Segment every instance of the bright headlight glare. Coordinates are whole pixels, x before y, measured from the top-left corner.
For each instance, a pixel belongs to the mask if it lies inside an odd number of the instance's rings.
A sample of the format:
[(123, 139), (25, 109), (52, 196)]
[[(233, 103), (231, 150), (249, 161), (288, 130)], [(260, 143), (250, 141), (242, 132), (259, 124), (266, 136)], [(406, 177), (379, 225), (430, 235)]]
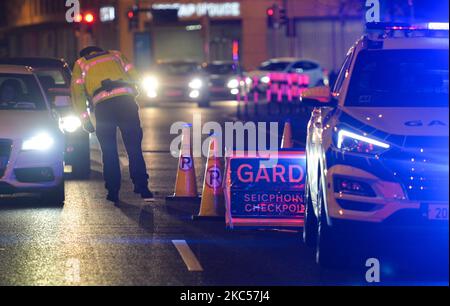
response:
[(201, 79), (195, 78), (197, 79), (193, 79), (189, 84), (189, 87), (192, 89), (200, 89), (203, 85), (203, 83)]
[(78, 117), (74, 116), (69, 116), (61, 118), (60, 123), (62, 130), (67, 132), (72, 133), (76, 132), (82, 125), (82, 123), (80, 119)]
[(269, 76), (265, 76), (261, 78), (261, 82), (265, 84), (271, 83), (270, 82), (270, 77)]
[(196, 99), (200, 96), (200, 92), (197, 90), (193, 90), (189, 93), (189, 97), (192, 99)]
[(239, 81), (236, 79), (232, 79), (228, 82), (227, 87), (231, 89), (239, 87)]
[(142, 84), (143, 88), (148, 91), (155, 91), (159, 84), (157, 79), (155, 77), (151, 76), (148, 76), (144, 78)]
[(45, 133), (40, 133), (35, 136), (28, 139), (24, 140), (22, 146), (22, 150), (27, 151), (35, 150), (36, 151), (45, 151), (51, 148), (54, 144), (54, 140), (49, 134)]
[(345, 130), (340, 130), (338, 133), (337, 147), (342, 150), (350, 152), (370, 154), (380, 154), (385, 150), (390, 148), (389, 144), (361, 135)]

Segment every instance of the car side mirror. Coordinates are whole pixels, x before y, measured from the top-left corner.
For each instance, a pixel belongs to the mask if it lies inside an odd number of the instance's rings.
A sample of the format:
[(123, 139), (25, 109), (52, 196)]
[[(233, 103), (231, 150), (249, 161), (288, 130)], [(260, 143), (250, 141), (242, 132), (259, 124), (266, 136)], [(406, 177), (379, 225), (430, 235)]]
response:
[(315, 107), (333, 107), (337, 106), (337, 100), (331, 93), (331, 89), (327, 86), (319, 86), (317, 87), (309, 88), (303, 91), (300, 98), (301, 102), (306, 106)]
[(71, 106), (71, 101), (70, 96), (61, 96), (59, 95), (54, 97), (53, 105), (54, 107), (59, 109), (60, 108), (66, 108)]

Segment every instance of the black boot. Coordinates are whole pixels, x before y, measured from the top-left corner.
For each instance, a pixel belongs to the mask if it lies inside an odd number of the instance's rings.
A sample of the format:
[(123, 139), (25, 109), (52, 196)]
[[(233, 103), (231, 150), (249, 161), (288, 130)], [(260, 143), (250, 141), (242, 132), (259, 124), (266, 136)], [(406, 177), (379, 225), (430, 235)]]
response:
[(146, 201), (154, 201), (154, 195), (149, 189), (147, 186), (135, 186), (134, 191), (134, 193), (139, 194), (141, 195), (141, 199), (142, 198)]
[(120, 202), (119, 201), (119, 192), (113, 191), (109, 191), (106, 199), (111, 202), (116, 203)]
[(142, 199), (144, 199), (146, 201), (154, 201), (154, 195), (148, 188), (144, 188), (146, 189), (141, 190), (140, 194)]

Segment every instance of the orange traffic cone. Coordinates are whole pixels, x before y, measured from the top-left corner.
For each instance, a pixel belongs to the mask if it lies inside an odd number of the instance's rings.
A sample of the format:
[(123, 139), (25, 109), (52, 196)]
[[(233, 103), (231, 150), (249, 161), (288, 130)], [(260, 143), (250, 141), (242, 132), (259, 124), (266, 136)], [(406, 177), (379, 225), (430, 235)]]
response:
[(213, 136), (211, 138), (207, 163), (205, 172), (202, 197), (199, 215), (193, 217), (194, 220), (203, 219), (213, 219), (224, 220), (225, 210), (224, 192), (223, 187), (224, 170), (220, 159), (220, 157), (217, 137)]
[(292, 133), (292, 129), (291, 124), (289, 120), (287, 120), (285, 124), (284, 129), (281, 145), (281, 149), (289, 149), (293, 148)]
[(191, 136), (190, 132), (191, 125), (184, 125), (182, 132), (182, 141), (179, 159), (175, 189), (174, 195), (166, 198), (167, 201), (200, 202), (197, 189), (196, 175), (191, 143)]

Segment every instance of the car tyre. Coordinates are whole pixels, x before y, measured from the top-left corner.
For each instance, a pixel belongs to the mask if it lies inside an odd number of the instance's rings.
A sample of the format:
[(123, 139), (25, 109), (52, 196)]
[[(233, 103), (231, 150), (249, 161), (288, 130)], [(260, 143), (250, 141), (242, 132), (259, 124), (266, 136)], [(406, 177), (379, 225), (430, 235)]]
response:
[(210, 107), (210, 101), (208, 100), (202, 100), (204, 101), (200, 101), (198, 104), (198, 107), (202, 108), (206, 108)]
[(317, 231), (316, 262), (323, 267), (330, 268), (335, 268), (347, 266), (348, 257), (346, 259), (345, 252), (346, 248), (343, 237), (337, 233), (336, 229), (329, 226), (326, 215), (322, 183), (319, 182), (318, 203), (319, 213)]
[[(311, 198), (310, 188), (307, 182), (305, 185), (305, 217), (304, 221), (303, 240), (305, 244), (309, 247), (316, 247), (317, 242), (318, 224), (317, 218), (315, 214)], [(308, 180), (306, 178), (306, 183)]]
[(42, 201), (46, 204), (54, 206), (64, 206), (65, 196), (65, 183), (63, 179), (62, 179), (58, 186), (57, 186), (50, 190), (45, 192), (41, 196)]
[(72, 177), (76, 179), (80, 179), (81, 180), (90, 178), (91, 170), (90, 149), (90, 145), (89, 138), (87, 138), (87, 140), (79, 150), (78, 154), (77, 155), (76, 162), (71, 166), (73, 167), (72, 172)]

